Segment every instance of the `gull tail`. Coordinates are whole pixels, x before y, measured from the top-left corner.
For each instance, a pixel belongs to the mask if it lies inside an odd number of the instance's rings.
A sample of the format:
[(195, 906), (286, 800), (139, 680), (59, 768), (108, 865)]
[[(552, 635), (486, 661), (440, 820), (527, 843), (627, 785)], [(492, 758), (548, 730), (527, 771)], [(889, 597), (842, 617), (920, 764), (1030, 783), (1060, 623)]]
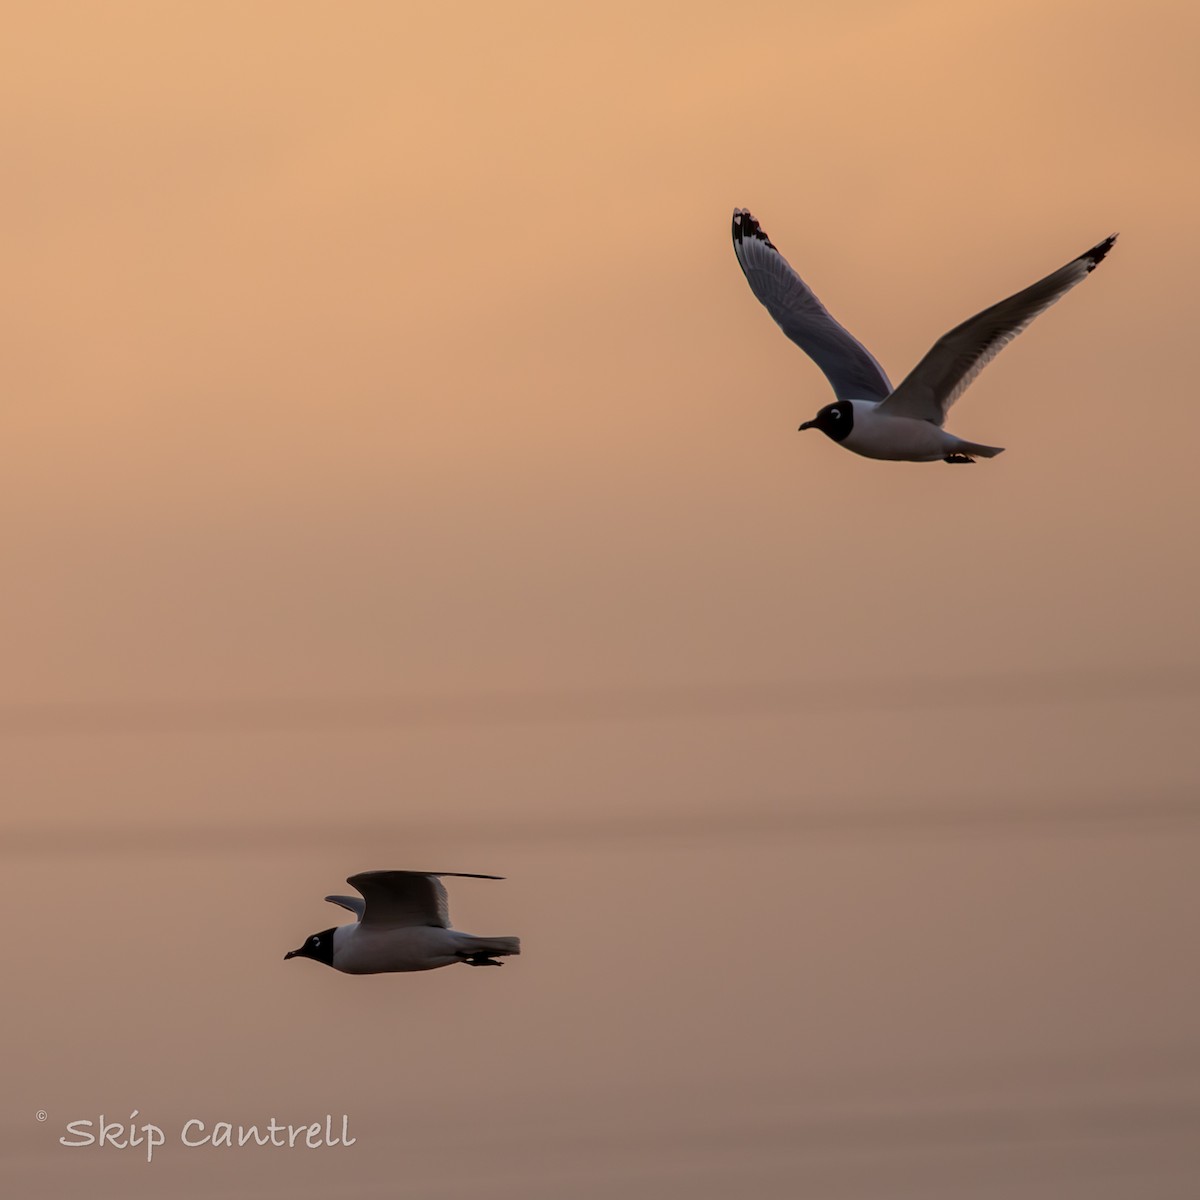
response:
[(991, 446), (959, 440), (954, 449), (956, 453), (987, 458), (992, 458), (1003, 452), (1004, 448)]
[(458, 955), (463, 961), (472, 966), (493, 965), (503, 965), (495, 960), (499, 957), (520, 955), (520, 937), (481, 937), (470, 935), (460, 935)]

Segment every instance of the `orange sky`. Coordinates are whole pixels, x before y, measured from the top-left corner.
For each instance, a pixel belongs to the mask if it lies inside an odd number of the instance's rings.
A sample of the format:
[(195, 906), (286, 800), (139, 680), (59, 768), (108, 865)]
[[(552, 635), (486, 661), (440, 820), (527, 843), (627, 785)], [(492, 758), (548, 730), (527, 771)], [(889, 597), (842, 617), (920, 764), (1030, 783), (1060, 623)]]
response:
[[(1193, 1196), (1198, 1162), (1179, 1131), (1200, 1104), (1193, 936), (1200, 668), (1194, 448), (1200, 420), (1187, 378), (1196, 306), (1200, 18), (1190, 4), (863, 3), (610, 5), (32, 4), (9, 13), (0, 82), (6, 391), (0, 484), (6, 875), (18, 973), (0, 1137), (24, 1195), (327, 1195), (334, 1160), (177, 1153), (145, 1166), (56, 1146), (66, 1119), (124, 1107), (173, 1116), (348, 1110), (364, 1137), (340, 1162), (347, 1196), (785, 1196), (1008, 1196), (1012, 1169), (1026, 1197)], [(732, 207), (748, 206), (812, 287), (898, 380), (947, 328), (1120, 230), (1105, 265), (1002, 354), (952, 412), (952, 431), (1008, 450), (972, 472), (861, 460), (795, 428), (832, 397), (820, 373), (775, 327), (747, 289), (728, 240)], [(498, 872), (507, 884), (463, 884), (451, 897), (462, 928), (524, 935), (528, 952), (506, 970), (354, 981), (282, 960), (348, 873), (383, 866)]]

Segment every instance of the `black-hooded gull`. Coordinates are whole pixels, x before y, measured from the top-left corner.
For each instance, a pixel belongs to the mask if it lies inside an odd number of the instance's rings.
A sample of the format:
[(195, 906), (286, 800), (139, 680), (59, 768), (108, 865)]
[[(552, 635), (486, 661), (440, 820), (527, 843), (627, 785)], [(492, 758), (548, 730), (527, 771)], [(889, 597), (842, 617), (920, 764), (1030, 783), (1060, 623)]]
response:
[(310, 935), (301, 947), (286, 954), (284, 958), (307, 957), (349, 974), (422, 971), (458, 963), (474, 966), (501, 965), (499, 957), (520, 954), (520, 940), (516, 937), (479, 937), (450, 929), (447, 894), (440, 877), (499, 879), (503, 877), (453, 872), (424, 872), (386, 870), (362, 872), (346, 880), (363, 898), (334, 895), (324, 898), (357, 914), (357, 923), (335, 927)]
[(948, 410), (986, 365), (1039, 315), (1085, 278), (1104, 258), (1117, 239), (1115, 234), (1036, 283), (973, 316), (942, 337), (894, 390), (881, 366), (865, 347), (834, 319), (773, 244), (748, 210), (734, 209), (732, 230), (735, 252), (751, 288), (784, 332), (816, 362), (831, 383), (837, 398), (798, 428), (816, 428), (847, 449), (868, 458), (911, 461), (972, 462), (975, 456), (994, 457), (1003, 449), (963, 440), (941, 429)]

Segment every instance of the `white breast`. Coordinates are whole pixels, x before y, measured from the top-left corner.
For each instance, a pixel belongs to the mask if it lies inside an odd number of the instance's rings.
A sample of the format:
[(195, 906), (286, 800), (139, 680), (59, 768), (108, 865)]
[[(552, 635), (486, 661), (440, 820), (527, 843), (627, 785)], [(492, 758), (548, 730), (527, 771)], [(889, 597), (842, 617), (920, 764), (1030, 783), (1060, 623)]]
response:
[(335, 932), (333, 966), (341, 972), (356, 974), (429, 970), (458, 961), (456, 934), (451, 930), (428, 926), (406, 927), (380, 930), (356, 924), (339, 927)]
[(932, 461), (944, 458), (955, 440), (938, 427), (926, 421), (878, 413), (875, 402), (853, 400), (854, 420), (851, 432), (841, 444), (846, 448), (862, 456), (878, 459), (912, 461)]

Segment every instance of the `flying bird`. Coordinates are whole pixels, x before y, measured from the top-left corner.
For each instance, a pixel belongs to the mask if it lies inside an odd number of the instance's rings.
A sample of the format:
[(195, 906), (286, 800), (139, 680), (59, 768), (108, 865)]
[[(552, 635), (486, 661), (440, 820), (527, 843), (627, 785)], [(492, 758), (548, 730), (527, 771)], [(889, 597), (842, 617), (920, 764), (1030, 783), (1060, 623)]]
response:
[(837, 401), (824, 407), (799, 429), (818, 429), (850, 451), (869, 458), (910, 461), (972, 462), (976, 456), (992, 458), (1004, 449), (962, 440), (942, 429), (948, 410), (989, 362), (1039, 315), (1085, 278), (1104, 259), (1116, 240), (1116, 233), (1036, 283), (986, 309), (946, 333), (894, 390), (882, 366), (858, 340), (836, 321), (780, 253), (748, 209), (734, 209), (732, 231), (735, 252), (753, 292), (790, 339), (814, 360), (832, 385)]
[(349, 974), (421, 971), (463, 962), (471, 966), (501, 966), (500, 957), (520, 954), (519, 937), (477, 937), (450, 928), (447, 892), (440, 879), (446, 876), (497, 880), (504, 877), (453, 872), (426, 872), (383, 870), (357, 873), (346, 880), (362, 897), (331, 895), (324, 899), (354, 912), (358, 921), (311, 934), (298, 949), (288, 952), (284, 958), (307, 957)]

